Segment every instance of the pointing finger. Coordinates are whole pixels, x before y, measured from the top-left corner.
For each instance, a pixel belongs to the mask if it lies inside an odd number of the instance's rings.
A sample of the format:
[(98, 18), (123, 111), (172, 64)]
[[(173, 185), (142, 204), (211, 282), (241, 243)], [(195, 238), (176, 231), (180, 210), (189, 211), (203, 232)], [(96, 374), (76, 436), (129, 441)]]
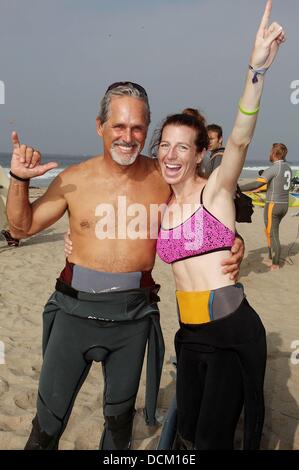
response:
[(272, 8), (272, 0), (268, 0), (266, 5), (262, 19), (257, 33), (263, 35), (268, 25)]
[(19, 148), (20, 144), (17, 132), (13, 131), (11, 135), (11, 140), (13, 148), (14, 149)]

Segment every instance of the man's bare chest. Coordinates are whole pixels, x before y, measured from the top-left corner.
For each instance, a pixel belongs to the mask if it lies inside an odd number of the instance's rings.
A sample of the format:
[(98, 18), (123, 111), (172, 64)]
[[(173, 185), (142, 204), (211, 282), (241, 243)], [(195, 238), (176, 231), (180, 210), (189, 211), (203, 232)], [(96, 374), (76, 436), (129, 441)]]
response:
[(111, 236), (126, 238), (129, 232), (142, 234), (142, 238), (150, 236), (148, 232), (152, 230), (156, 231), (160, 224), (162, 214), (166, 207), (166, 194), (156, 193), (141, 185), (136, 185), (133, 189), (127, 186), (120, 187), (108, 185), (101, 188), (93, 186), (82, 188), (68, 196), (68, 207), (71, 224), (73, 228), (82, 233), (89, 231), (96, 233), (101, 237), (105, 235), (109, 232)]

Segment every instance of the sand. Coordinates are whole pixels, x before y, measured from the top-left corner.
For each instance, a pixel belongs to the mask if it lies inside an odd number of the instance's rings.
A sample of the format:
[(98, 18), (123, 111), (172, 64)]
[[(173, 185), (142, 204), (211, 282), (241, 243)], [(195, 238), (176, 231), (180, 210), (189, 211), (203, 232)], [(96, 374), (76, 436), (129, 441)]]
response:
[[(19, 248), (8, 248), (0, 240), (0, 449), (23, 449), (31, 428), (31, 420), (34, 415), (38, 380), (41, 364), (42, 309), (54, 286), (55, 279), (64, 265), (63, 236), (67, 227), (67, 219), (63, 218), (52, 227), (22, 243)], [(259, 313), (267, 330), (268, 358), (265, 386), (266, 415), (262, 443), (262, 449), (299, 449), (299, 311), (298, 307), (299, 261), (298, 216), (298, 208), (290, 209), (281, 226), (282, 257), (287, 261), (281, 270), (271, 273), (262, 262), (267, 254), (263, 223), (263, 209), (256, 207), (252, 224), (239, 224), (239, 230), (245, 239), (246, 252), (241, 271), (240, 281), (244, 284), (249, 301)], [(78, 396), (68, 425), (60, 442), (60, 449), (97, 449), (103, 424), (102, 407), (103, 382), (100, 365), (95, 363)], [(178, 326), (176, 313), (172, 275), (169, 267), (157, 260), (154, 272), (155, 278), (161, 285), (161, 320), (166, 346), (165, 362), (158, 405), (158, 417), (162, 421), (174, 391), (175, 371), (171, 361), (174, 356), (173, 338)], [(137, 411), (134, 427), (133, 449), (154, 449), (162, 426), (146, 427), (142, 417), (144, 399), (145, 377), (143, 373), (137, 400)], [(32, 199), (40, 194), (40, 190), (31, 190)]]

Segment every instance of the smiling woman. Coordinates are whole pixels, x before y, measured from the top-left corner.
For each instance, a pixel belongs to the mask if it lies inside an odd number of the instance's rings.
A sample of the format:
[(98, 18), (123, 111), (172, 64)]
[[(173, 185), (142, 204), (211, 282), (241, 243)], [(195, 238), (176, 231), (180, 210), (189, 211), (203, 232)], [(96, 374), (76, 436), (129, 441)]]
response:
[[(164, 262), (171, 264), (176, 287), (176, 298), (180, 327), (174, 338), (177, 358), (177, 438), (174, 448), (206, 450), (233, 449), (235, 431), (243, 405), (245, 415), (244, 438), (244, 449), (258, 449), (262, 434), (264, 415), (264, 402), (263, 387), (267, 353), (265, 329), (259, 316), (247, 301), (242, 285), (236, 282), (220, 269), (222, 261), (233, 245), (235, 238), (235, 214), (234, 197), (237, 184), (255, 128), (262, 94), (265, 71), (270, 67), (285, 36), (282, 27), (276, 23), (268, 26), (272, 3), (268, 0), (262, 20), (256, 36), (244, 90), (241, 98), (235, 122), (219, 165), (207, 179), (195, 170), (208, 146), (208, 135), (204, 124), (193, 115), (179, 114), (167, 117), (153, 144), (158, 154), (158, 158), (164, 180), (171, 185), (173, 194), (164, 213), (157, 243), (157, 253)], [(169, 211), (175, 206), (182, 207), (188, 203), (198, 206), (187, 218), (183, 215), (175, 218), (165, 228), (165, 218), (169, 219)], [(194, 243), (189, 244), (186, 235), (193, 234)], [(181, 235), (177, 238), (176, 233), (178, 228)]]
[(167, 183), (174, 184), (178, 178), (182, 183), (188, 176), (192, 175), (195, 177), (195, 170), (197, 166), (202, 160), (205, 150), (208, 146), (208, 137), (204, 122), (200, 121), (195, 117), (189, 114), (175, 114), (177, 115), (168, 116), (163, 123), (161, 128), (154, 135), (155, 137), (151, 144), (151, 153), (154, 157), (158, 148), (160, 167), (161, 165), (162, 174)]

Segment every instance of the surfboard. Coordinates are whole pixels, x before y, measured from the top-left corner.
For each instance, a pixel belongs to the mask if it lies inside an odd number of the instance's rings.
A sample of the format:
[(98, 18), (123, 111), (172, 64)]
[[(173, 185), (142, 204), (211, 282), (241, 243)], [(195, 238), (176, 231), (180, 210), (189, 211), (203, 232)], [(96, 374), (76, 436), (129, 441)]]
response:
[[(252, 199), (254, 207), (255, 206), (259, 206), (261, 207), (265, 206), (265, 202), (266, 194), (265, 192), (254, 192), (248, 191), (250, 192), (244, 192)], [(289, 197), (289, 207), (299, 207), (299, 193), (290, 192)]]

